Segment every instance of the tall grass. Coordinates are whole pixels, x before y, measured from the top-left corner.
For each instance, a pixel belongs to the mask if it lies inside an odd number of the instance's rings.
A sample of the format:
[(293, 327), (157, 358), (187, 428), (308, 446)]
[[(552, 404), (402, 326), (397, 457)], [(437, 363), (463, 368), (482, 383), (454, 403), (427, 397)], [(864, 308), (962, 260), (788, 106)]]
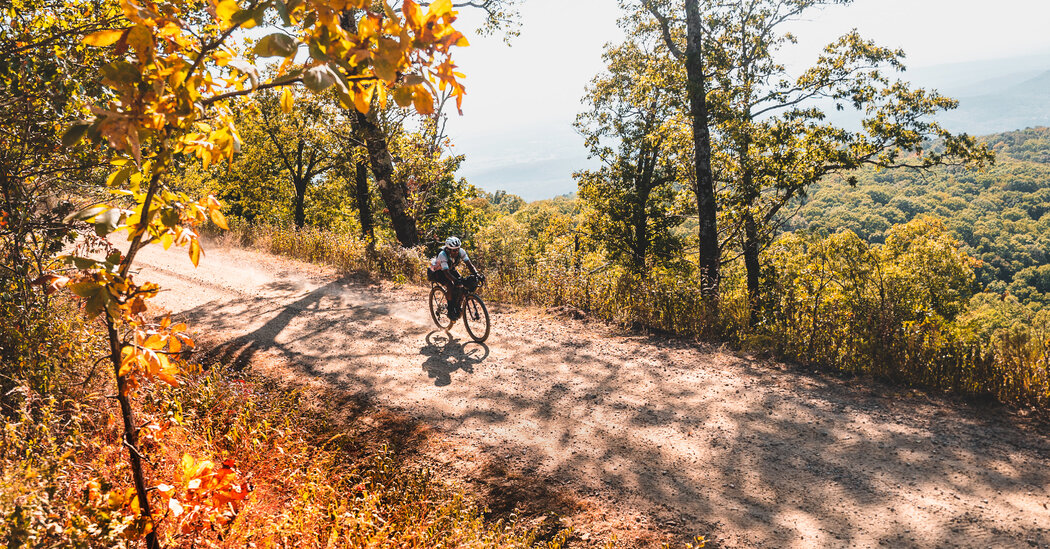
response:
[[(642, 275), (612, 266), (584, 269), (569, 247), (532, 257), (520, 252), (526, 245), (507, 238), (508, 231), (481, 231), (469, 245), (473, 257), (488, 273), (487, 297), (503, 302), (544, 307), (575, 307), (595, 318), (687, 336), (719, 338), (737, 346), (806, 365), (869, 374), (903, 383), (968, 396), (991, 396), (1003, 402), (1046, 410), (1050, 403), (1050, 320), (982, 334), (960, 319), (966, 308), (967, 263), (933, 220), (920, 220), (904, 227), (898, 251), (869, 246), (853, 237), (810, 235), (805, 246), (796, 240), (791, 250), (781, 246), (765, 283), (773, 290), (756, 326), (749, 323), (749, 308), (741, 265), (727, 265), (717, 315), (703, 301), (697, 279), (670, 269), (655, 269)], [(272, 226), (240, 226), (226, 238), (279, 255), (331, 265), (346, 272), (363, 272), (404, 283), (425, 284), (424, 270), (430, 249), (405, 250), (394, 244), (379, 244), (372, 253), (365, 242), (353, 236), (310, 229), (296, 230)], [(906, 244), (918, 238), (926, 248)]]

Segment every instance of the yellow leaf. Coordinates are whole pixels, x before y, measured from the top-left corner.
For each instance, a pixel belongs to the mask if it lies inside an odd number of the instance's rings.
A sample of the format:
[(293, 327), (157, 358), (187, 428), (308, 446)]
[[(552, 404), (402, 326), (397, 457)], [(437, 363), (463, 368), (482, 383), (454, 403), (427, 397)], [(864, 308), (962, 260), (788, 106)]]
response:
[(370, 15), (362, 17), (358, 24), (358, 40), (363, 41), (379, 35), (380, 23), (377, 17)]
[(158, 334), (153, 334), (146, 340), (142, 346), (148, 349), (153, 350), (159, 350), (163, 348), (166, 342), (163, 337)]
[(93, 33), (87, 36), (83, 39), (83, 43), (90, 46), (101, 47), (109, 46), (117, 42), (123, 36), (127, 29), (120, 29), (116, 30), (104, 30)]
[(225, 218), (221, 211), (217, 209), (211, 209), (209, 213), (212, 221), (215, 225), (224, 230), (229, 230), (229, 228)]
[(240, 9), (237, 0), (218, 0), (215, 4), (215, 15), (224, 26), (229, 25), (233, 15)]
[(282, 111), (286, 114), (291, 114), (293, 107), (293, 95), (290, 87), (285, 87), (282, 92), (282, 94), (280, 102)]
[(201, 254), (201, 247), (199, 241), (195, 238), (190, 241), (189, 247), (189, 255), (191, 260), (195, 267), (199, 266), (199, 261)]
[(192, 456), (187, 453), (182, 457), (183, 478), (193, 477), (192, 472), (195, 465), (195, 461)]
[(371, 98), (375, 87), (370, 85), (360, 86), (355, 85), (351, 92), (355, 108), (360, 112), (366, 114), (369, 112)]
[(428, 16), (442, 16), (450, 13), (453, 7), (451, 0), (435, 0), (429, 7), (428, 12)]

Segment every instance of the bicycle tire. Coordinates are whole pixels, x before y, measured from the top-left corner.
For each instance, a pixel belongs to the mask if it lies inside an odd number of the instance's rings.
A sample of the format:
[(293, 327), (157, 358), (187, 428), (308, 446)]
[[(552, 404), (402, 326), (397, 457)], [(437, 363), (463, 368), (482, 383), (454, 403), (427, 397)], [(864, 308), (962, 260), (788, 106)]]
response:
[(436, 285), (432, 287), (429, 299), (429, 306), (432, 319), (437, 326), (443, 330), (447, 331), (451, 328), (452, 322), (448, 317), (448, 301), (447, 294), (442, 287)]
[(490, 319), (489, 314), (483, 300), (477, 294), (471, 294), (466, 298), (462, 315), (465, 327), (468, 333), (475, 342), (482, 343), (487, 339), (490, 333)]

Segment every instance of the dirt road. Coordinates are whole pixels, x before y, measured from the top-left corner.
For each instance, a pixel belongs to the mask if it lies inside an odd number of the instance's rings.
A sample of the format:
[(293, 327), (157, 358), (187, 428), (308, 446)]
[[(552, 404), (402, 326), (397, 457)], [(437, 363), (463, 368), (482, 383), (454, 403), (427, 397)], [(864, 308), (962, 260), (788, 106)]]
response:
[(194, 325), (219, 330), (228, 341), (222, 358), (245, 365), (259, 352), (284, 361), (301, 375), (343, 387), (432, 426), (448, 444), (498, 460), (513, 475), (555, 486), (604, 510), (594, 524), (576, 523), (578, 534), (592, 541), (632, 527), (670, 532), (679, 540), (701, 532), (723, 547), (1050, 547), (1050, 448), (1045, 433), (996, 408), (978, 408), (866, 381), (843, 381), (801, 372), (791, 367), (752, 361), (685, 342), (626, 334), (598, 324), (558, 318), (540, 312), (494, 306), (494, 333), (486, 345), (469, 343), (461, 324), (448, 336), (431, 325), (422, 288), (359, 284), (319, 267), (248, 251), (213, 248), (195, 271), (181, 252), (146, 251), (140, 255), (141, 277), (169, 289), (158, 298), (159, 304)]

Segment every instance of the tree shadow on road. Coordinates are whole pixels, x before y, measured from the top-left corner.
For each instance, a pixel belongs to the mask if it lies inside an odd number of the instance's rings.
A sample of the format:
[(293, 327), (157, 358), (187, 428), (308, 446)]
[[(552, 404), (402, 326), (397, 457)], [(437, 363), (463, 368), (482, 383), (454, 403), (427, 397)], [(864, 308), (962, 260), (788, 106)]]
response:
[[(209, 362), (220, 362), (238, 369), (248, 368), (258, 352), (275, 351), (280, 355), (307, 366), (312, 366), (310, 358), (292, 349), (296, 342), (317, 338), (344, 325), (349, 321), (367, 324), (390, 313), (383, 307), (345, 306), (338, 298), (347, 291), (352, 282), (347, 279), (339, 279), (310, 291), (304, 291), (304, 286), (281, 281), (261, 287), (268, 292), (294, 293), (305, 292), (297, 300), (286, 304), (274, 306), (266, 300), (248, 297), (215, 304), (207, 304), (185, 313), (188, 321), (195, 325), (250, 324), (254, 319), (272, 317), (257, 328), (211, 349), (205, 359)], [(294, 339), (288, 338), (287, 330), (294, 322), (309, 318), (309, 327), (305, 330), (298, 330)], [(326, 358), (339, 358), (328, 354)]]
[[(1045, 437), (1015, 424), (1009, 416), (959, 405), (935, 395), (913, 397), (872, 380), (851, 383), (723, 355), (683, 341), (599, 333), (591, 329), (568, 334), (536, 322), (526, 334), (500, 334), (493, 359), (487, 346), (457, 340), (424, 324), (399, 321), (391, 316), (423, 305), (414, 301), (400, 304), (344, 279), (314, 289), (278, 282), (265, 290), (282, 301), (251, 295), (209, 303), (184, 314), (191, 323), (250, 330), (214, 351), (217, 360), (244, 367), (262, 350), (279, 354), (297, 371), (362, 397), (394, 395), (420, 385), (416, 361), (446, 396), (461, 388), (470, 392), (470, 405), (457, 412), (416, 407), (411, 414), (450, 433), (465, 425), (484, 431), (535, 433), (517, 441), (489, 437), (479, 444), (483, 453), (519, 464), (525, 472), (507, 486), (502, 468), (481, 476), (492, 489), (492, 509), (509, 513), (524, 500), (553, 501), (540, 490), (554, 480), (570, 482), (577, 492), (611, 491), (624, 501), (648, 501), (656, 516), (683, 538), (699, 532), (714, 534), (725, 546), (772, 547), (900, 545), (969, 546), (1016, 546), (1031, 540), (1038, 546), (1050, 546), (1043, 505), (1048, 502), (1050, 446)], [(416, 420), (400, 416), (380, 423), (384, 431), (404, 430), (403, 445), (415, 440)], [(487, 359), (503, 370), (504, 380), (481, 387), (474, 369)], [(418, 377), (396, 379), (384, 366), (409, 362)], [(991, 506), (1026, 522), (1001, 521), (985, 500), (994, 500)]]
[(467, 374), (473, 374), (475, 365), (482, 363), (490, 355), (490, 348), (485, 344), (472, 341), (461, 343), (447, 332), (441, 331), (433, 331), (426, 336), (426, 345), (420, 349), (420, 354), (427, 357), (422, 366), (423, 369), (434, 382), (436, 386), (443, 387), (451, 384), (451, 377), (454, 372), (461, 370)]

